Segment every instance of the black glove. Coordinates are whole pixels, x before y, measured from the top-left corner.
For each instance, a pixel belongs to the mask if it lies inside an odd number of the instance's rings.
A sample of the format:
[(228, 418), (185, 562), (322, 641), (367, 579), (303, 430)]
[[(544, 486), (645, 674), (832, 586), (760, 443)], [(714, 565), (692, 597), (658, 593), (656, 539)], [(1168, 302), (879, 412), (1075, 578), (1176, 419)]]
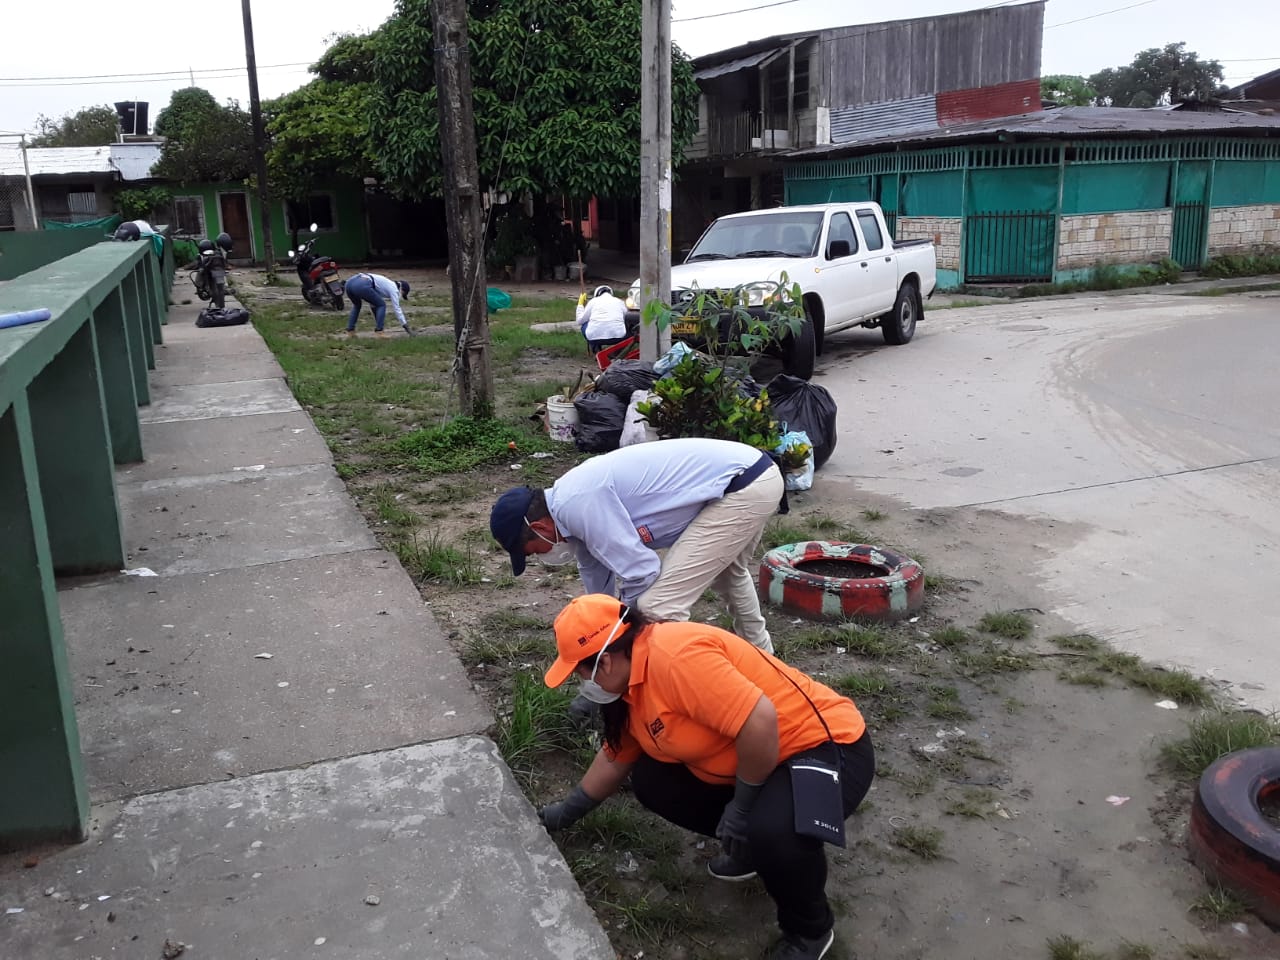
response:
[(538, 810), (539, 820), (549, 832), (566, 828), (576, 823), (602, 802), (595, 800), (585, 793), (582, 787), (578, 784), (565, 799), (548, 805)]
[(716, 830), (716, 835), (721, 841), (726, 851), (732, 853), (735, 848), (744, 848), (748, 842), (749, 814), (764, 784), (751, 784), (737, 777), (733, 799), (726, 806)]

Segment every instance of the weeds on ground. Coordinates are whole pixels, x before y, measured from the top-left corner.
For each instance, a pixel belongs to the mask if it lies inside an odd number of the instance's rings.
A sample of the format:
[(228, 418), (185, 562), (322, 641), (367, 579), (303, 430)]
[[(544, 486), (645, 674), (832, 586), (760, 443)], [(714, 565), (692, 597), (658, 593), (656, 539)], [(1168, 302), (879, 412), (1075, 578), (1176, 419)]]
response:
[(447, 544), (438, 533), (430, 533), (421, 539), (415, 530), (407, 539), (402, 537), (393, 541), (393, 548), (402, 565), (412, 578), (419, 582), (428, 581), (438, 581), (456, 585), (465, 585), (481, 582), (483, 575), (482, 565), (470, 545), (465, 545), (463, 550)]
[(866, 698), (870, 698), (892, 694), (897, 690), (897, 682), (880, 669), (859, 673), (849, 673), (838, 677), (830, 684), (834, 690), (856, 701)]
[(971, 678), (1008, 673), (1024, 672), (1033, 668), (1034, 664), (1030, 657), (1010, 651), (1006, 648), (988, 641), (978, 650), (965, 650), (956, 655), (956, 664), (962, 674)]
[(878, 625), (863, 625), (855, 623), (848, 623), (834, 632), (833, 640), (836, 645), (845, 647), (846, 651), (872, 660), (884, 660), (893, 658), (902, 654), (905, 648), (904, 643), (885, 628)]
[(581, 746), (582, 736), (574, 726), (568, 710), (570, 695), (562, 689), (546, 687), (541, 678), (521, 671), (514, 676), (510, 710), (498, 719), (495, 739), (501, 755), (516, 776), (528, 784), (534, 773), (539, 757), (558, 749), (573, 753)]
[(1210, 258), (1200, 271), (1203, 276), (1220, 279), (1280, 273), (1280, 249), (1254, 254), (1229, 254)]
[(1184, 947), (1184, 955), (1190, 960), (1230, 960), (1232, 954), (1224, 949), (1207, 944), (1189, 944)]
[(1198, 778), (1208, 766), (1220, 757), (1238, 750), (1256, 747), (1280, 745), (1280, 722), (1274, 714), (1263, 714), (1250, 711), (1216, 711), (1203, 714), (1189, 721), (1187, 737), (1163, 745), (1160, 754), (1162, 761), (1173, 771), (1187, 778)]
[(930, 633), (929, 639), (936, 645), (948, 650), (954, 650), (965, 646), (971, 639), (968, 633), (961, 628), (952, 625), (948, 625)]
[(550, 633), (551, 625), (544, 620), (506, 611), (499, 611), (485, 617), (478, 628), (466, 639), (460, 654), (463, 663), (470, 667), (486, 664), (520, 664), (530, 662), (537, 664), (548, 664), (555, 656), (555, 645)]
[(972, 714), (960, 703), (959, 693), (956, 687), (934, 684), (928, 687), (930, 698), (925, 710), (928, 716), (942, 720), (967, 720), (972, 718)]
[(1233, 922), (1247, 912), (1247, 906), (1229, 891), (1219, 886), (1196, 898), (1188, 909), (1201, 917), (1204, 921), (1217, 925)]
[(1060, 634), (1049, 637), (1049, 641), (1065, 650), (1084, 653), (1096, 653), (1107, 649), (1102, 641), (1090, 634)]
[(885, 519), (886, 514), (878, 509), (868, 508), (860, 512), (863, 519), (869, 522), (875, 522)]
[(978, 621), (977, 628), (981, 631), (994, 634), (1008, 639), (1025, 639), (1030, 636), (1033, 630), (1033, 624), (1030, 618), (1023, 613), (1012, 611), (999, 611), (986, 614)]
[(958, 794), (952, 794), (947, 797), (944, 804), (943, 812), (948, 815), (979, 819), (985, 819), (995, 808), (995, 794), (991, 790), (984, 788), (967, 788)]
[(405, 465), (412, 466), (422, 477), (463, 472), (482, 465), (512, 458), (513, 454), (523, 455), (540, 450), (550, 450), (553, 441), (505, 421), (459, 417), (439, 426), (414, 431), (397, 439), (393, 449), (403, 457)]
[(1087, 634), (1051, 636), (1050, 641), (1067, 651), (1078, 653), (1085, 659), (1083, 669), (1067, 669), (1059, 676), (1070, 683), (1106, 686), (1105, 674), (1114, 676), (1131, 686), (1147, 690), (1158, 696), (1176, 701), (1181, 704), (1203, 706), (1213, 703), (1213, 693), (1205, 682), (1185, 671), (1174, 669), (1170, 670), (1147, 664), (1135, 655), (1112, 650), (1097, 638)]
[(925, 860), (935, 860), (941, 856), (941, 845), (944, 834), (939, 828), (908, 825), (894, 828), (891, 841), (897, 846)]
[(1105, 955), (1092, 949), (1089, 944), (1066, 935), (1063, 935), (1047, 940), (1048, 955), (1051, 960), (1105, 960)]
[(1116, 960), (1154, 960), (1157, 951), (1149, 945), (1125, 940), (1121, 942), (1116, 952)]

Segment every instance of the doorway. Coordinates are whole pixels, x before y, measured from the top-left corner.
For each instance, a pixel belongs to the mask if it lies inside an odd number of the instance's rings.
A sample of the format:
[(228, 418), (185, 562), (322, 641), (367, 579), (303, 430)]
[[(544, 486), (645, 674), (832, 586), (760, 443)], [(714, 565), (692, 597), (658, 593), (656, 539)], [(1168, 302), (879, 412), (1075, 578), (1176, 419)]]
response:
[(243, 192), (227, 192), (218, 194), (221, 231), (229, 234), (237, 247), (243, 244), (248, 247), (250, 259), (256, 259), (254, 251), (254, 239), (251, 230), (247, 194)]

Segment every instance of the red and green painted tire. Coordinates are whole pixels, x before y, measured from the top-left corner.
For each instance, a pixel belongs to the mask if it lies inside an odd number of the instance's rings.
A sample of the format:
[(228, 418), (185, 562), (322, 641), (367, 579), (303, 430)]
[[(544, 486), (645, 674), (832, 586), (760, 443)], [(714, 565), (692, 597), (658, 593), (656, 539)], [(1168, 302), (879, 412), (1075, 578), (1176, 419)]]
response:
[[(915, 560), (882, 547), (860, 544), (823, 541), (809, 541), (781, 546), (767, 552), (761, 562), (758, 591), (762, 602), (809, 619), (841, 619), (856, 617), (886, 620), (902, 619), (920, 611), (924, 600), (924, 570)], [(832, 570), (847, 565), (851, 576), (828, 575), (805, 567), (823, 563)]]
[(1280, 747), (1263, 747), (1231, 753), (1210, 764), (1200, 779), (1190, 818), (1189, 845), (1195, 862), (1209, 878), (1236, 893), (1261, 919), (1274, 926), (1280, 925), (1280, 828), (1263, 814), (1260, 804), (1280, 800)]

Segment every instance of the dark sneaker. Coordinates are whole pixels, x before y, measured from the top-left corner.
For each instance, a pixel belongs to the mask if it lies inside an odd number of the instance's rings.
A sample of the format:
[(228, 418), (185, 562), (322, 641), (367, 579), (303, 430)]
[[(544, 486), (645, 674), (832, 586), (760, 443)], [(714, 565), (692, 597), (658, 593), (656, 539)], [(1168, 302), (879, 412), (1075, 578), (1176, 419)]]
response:
[(834, 931), (832, 930), (819, 938), (808, 938), (793, 934), (786, 934), (769, 955), (769, 960), (820, 960), (828, 951), (834, 942)]
[(736, 858), (728, 853), (722, 852), (711, 859), (708, 863), (708, 871), (710, 875), (718, 879), (730, 882), (741, 882), (753, 879), (757, 876), (756, 870), (747, 860)]

